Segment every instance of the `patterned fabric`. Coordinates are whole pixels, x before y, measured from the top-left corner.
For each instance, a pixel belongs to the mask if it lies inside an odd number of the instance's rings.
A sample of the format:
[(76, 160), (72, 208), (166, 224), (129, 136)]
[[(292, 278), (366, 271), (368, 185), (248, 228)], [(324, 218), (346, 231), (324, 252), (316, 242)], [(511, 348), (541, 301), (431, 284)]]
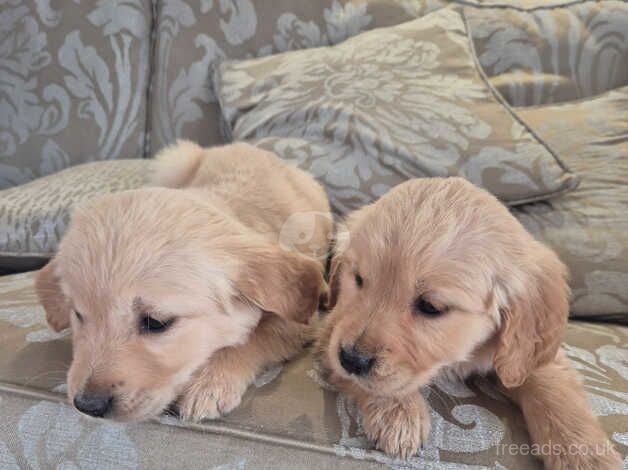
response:
[(570, 269), (573, 294), (571, 310), (573, 315), (588, 316), (592, 315), (628, 319), (628, 118), (628, 86), (607, 93), (593, 100), (523, 109), (519, 109), (520, 116), (541, 135), (581, 178), (581, 184), (575, 191), (545, 202), (519, 207), (513, 212), (529, 231), (556, 250)]
[(547, 8), (530, 11), (519, 11), (515, 9), (466, 8), (465, 12), (469, 22), (480, 63), (495, 86), (512, 106), (525, 106), (554, 103), (585, 98), (628, 84), (628, 2), (612, 1), (594, 2), (590, 1), (573, 5), (568, 8)]
[(621, 1), (555, 0), (458, 0), (299, 0), (266, 2), (259, 0), (166, 0), (158, 3), (156, 15), (157, 41), (155, 48), (155, 75), (151, 93), (150, 154), (179, 137), (186, 137), (208, 145), (223, 143), (225, 139), (220, 130), (220, 112), (211, 82), (212, 69), (223, 59), (242, 59), (265, 56), (285, 51), (331, 45), (369, 29), (395, 25), (424, 15), (453, 3), (463, 5), (472, 25), (471, 31), (484, 67), (506, 99), (517, 105), (545, 103), (597, 94), (628, 83), (628, 64), (622, 58), (626, 56), (626, 3)]
[(340, 460), (332, 454), (242, 439), (235, 439), (229, 435), (201, 432), (183, 428), (174, 423), (170, 427), (156, 423), (144, 423), (140, 425), (125, 425), (99, 421), (82, 417), (68, 405), (52, 401), (44, 401), (6, 394), (0, 394), (0, 413), (3, 419), (0, 423), (0, 467), (4, 470), (36, 469), (85, 470), (193, 469), (214, 470), (287, 470), (312, 468), (350, 470), (373, 470), (382, 468), (379, 464), (348, 459)]
[(0, 9), (0, 189), (23, 183), (85, 161), (121, 158), (138, 158), (143, 156), (146, 121), (146, 91), (148, 82), (151, 14), (151, 0), (55, 2), (53, 6), (49, 0), (1, 0)]
[(164, 0), (158, 3), (156, 24), (157, 40), (155, 47), (155, 73), (151, 96), (151, 154), (180, 137), (192, 139), (204, 145), (216, 145), (226, 141), (220, 130), (220, 111), (211, 82), (211, 71), (216, 64), (225, 58), (236, 59), (264, 56), (285, 51), (334, 44), (367, 29), (401, 23), (413, 17), (404, 1), (386, 0), (369, 0), (352, 2), (345, 0), (297, 0), (285, 1), (239, 0)]
[[(71, 359), (70, 335), (53, 333), (46, 327), (43, 309), (36, 303), (31, 274), (0, 277), (0, 416), (0, 468), (12, 464), (27, 468), (108, 468), (234, 468), (239, 469), (315, 467), (319, 463), (329, 468), (407, 468), (470, 470), (491, 469), (541, 469), (541, 464), (524, 452), (507, 452), (509, 444), (529, 444), (521, 413), (486, 379), (474, 379), (465, 384), (438, 382), (423, 392), (431, 409), (433, 431), (421, 454), (404, 466), (373, 450), (365, 438), (353, 406), (322, 383), (308, 354), (284, 366), (276, 366), (261, 375), (245, 396), (240, 407), (223, 419), (191, 426), (172, 418), (163, 418), (157, 423), (123, 425), (84, 419), (68, 407), (42, 400), (64, 401), (66, 369)], [(572, 363), (582, 373), (592, 407), (613, 442), (621, 453), (628, 455), (628, 374), (626, 368), (628, 353), (628, 328), (573, 322), (569, 325), (563, 347)], [(190, 430), (212, 432), (207, 436)]]
[(1, 0), (0, 9), (0, 189), (19, 184), (81, 162), (115, 158), (135, 158), (150, 155), (178, 137), (186, 137), (211, 146), (225, 142), (219, 128), (220, 114), (210, 77), (212, 66), (223, 58), (242, 59), (298, 49), (335, 44), (364, 30), (399, 24), (456, 2), (464, 6), (483, 65), (502, 94), (514, 105), (530, 105), (590, 96), (628, 83), (626, 20), (628, 4), (620, 1), (554, 0), (319, 0), (264, 1), (260, 0), (140, 0), (51, 3), (47, 0)]
[(462, 17), (453, 9), (443, 9), (414, 21), (361, 34), (334, 47), (292, 52), (247, 61), (222, 63), (216, 72), (215, 83), (223, 113), (235, 140), (249, 140), (295, 163), (315, 176), (326, 187), (332, 206), (340, 214), (375, 200), (395, 185), (413, 177), (461, 175), (512, 204), (548, 197), (573, 188), (577, 180), (520, 122), (493, 93), (476, 69)]
[(71, 209), (83, 201), (103, 194), (142, 186), (151, 161), (145, 160), (117, 160), (82, 164), (36, 180), (24, 185), (0, 191), (0, 269), (10, 269), (26, 268), (37, 264), (41, 266), (45, 260), (53, 255), (69, 221)]

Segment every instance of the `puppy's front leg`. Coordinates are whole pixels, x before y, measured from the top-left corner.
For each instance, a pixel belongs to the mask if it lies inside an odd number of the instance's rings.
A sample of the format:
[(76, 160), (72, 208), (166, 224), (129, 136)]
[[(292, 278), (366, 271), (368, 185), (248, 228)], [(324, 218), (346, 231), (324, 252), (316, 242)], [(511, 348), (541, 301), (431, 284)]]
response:
[(391, 456), (406, 459), (417, 453), (423, 442), (427, 440), (430, 430), (430, 419), (428, 407), (419, 392), (401, 397), (383, 397), (370, 394), (349, 379), (340, 376), (333, 372), (329, 364), (328, 350), (331, 333), (340, 316), (332, 311), (319, 328), (314, 349), (314, 357), (319, 366), (322, 379), (330, 383), (351, 400), (355, 402), (362, 418), (362, 423), (366, 436), (375, 443), (376, 448)]
[(246, 343), (238, 346), (224, 348), (216, 352), (202, 368), (198, 370), (183, 392), (177, 403), (180, 416), (185, 419), (195, 421), (217, 418), (228, 413), (240, 404), (243, 394), (259, 373), (268, 366), (291, 358), (300, 352), (305, 344), (310, 338), (311, 334), (308, 326), (300, 323), (288, 321), (272, 314), (264, 314), (260, 322)]
[(533, 443), (537, 444), (546, 468), (550, 470), (617, 470), (622, 467), (621, 459), (592, 413), (578, 377), (561, 353), (554, 361), (534, 371), (522, 386), (506, 391), (521, 407)]
[(356, 399), (356, 403), (361, 414), (363, 427), (368, 438), (374, 442), (376, 447), (390, 456), (407, 459), (417, 453), (422, 444), (428, 437), (430, 429), (430, 420), (428, 408), (419, 392), (402, 397), (391, 397), (361, 396)]

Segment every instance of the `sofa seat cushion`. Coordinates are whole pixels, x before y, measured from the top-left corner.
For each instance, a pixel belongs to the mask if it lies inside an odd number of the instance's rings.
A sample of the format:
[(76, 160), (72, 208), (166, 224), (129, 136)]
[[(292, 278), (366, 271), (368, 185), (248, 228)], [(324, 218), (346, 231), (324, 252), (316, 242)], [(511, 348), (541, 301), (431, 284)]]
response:
[[(371, 448), (365, 437), (353, 406), (320, 381), (308, 352), (288, 364), (275, 366), (259, 376), (244, 398), (241, 406), (223, 419), (192, 425), (170, 417), (159, 418), (163, 425), (177, 427), (162, 432), (152, 424), (135, 424), (116, 432), (124, 432), (138, 449), (146, 449), (144, 435), (171, 433), (172, 439), (179, 439), (179, 428), (215, 433), (223, 437), (206, 436), (208, 448), (202, 447), (195, 458), (202, 459), (204, 469), (214, 456), (210, 450), (213, 440), (227, 436), (243, 438), (304, 450), (314, 450), (342, 459), (358, 459), (393, 466), (397, 464)], [(431, 408), (433, 431), (422, 453), (410, 460), (408, 468), (459, 468), (466, 469), (511, 468), (541, 469), (541, 465), (521, 445), (530, 443), (520, 412), (500, 394), (490, 381), (477, 378), (462, 384), (437, 383), (423, 392)], [(69, 333), (52, 333), (45, 324), (43, 309), (38, 305), (33, 288), (33, 273), (0, 277), (0, 389), (19, 395), (64, 401), (66, 371), (72, 355)], [(564, 338), (564, 349), (574, 365), (583, 375), (591, 403), (603, 426), (620, 452), (628, 453), (625, 437), (628, 432), (628, 379), (625, 368), (625, 359), (628, 354), (628, 327), (571, 322)], [(18, 414), (10, 414), (9, 424), (0, 424), (0, 440), (7, 426), (19, 435), (37, 412), (52, 407), (40, 404), (27, 415), (28, 407), (20, 405)], [(67, 407), (56, 406), (46, 413), (62, 421), (71, 435), (80, 435), (76, 427), (83, 425), (77, 413)], [(10, 443), (13, 455), (21, 453), (19, 440)], [(151, 449), (156, 455), (172, 447), (155, 445)], [(54, 427), (49, 416), (41, 425), (52, 432)], [(150, 459), (142, 450), (140, 458)], [(509, 450), (510, 444), (515, 444), (515, 451)], [(110, 457), (123, 459), (124, 454)]]
[(603, 317), (628, 321), (628, 118), (628, 86), (604, 94), (596, 98), (583, 101), (519, 109), (519, 114), (581, 178), (580, 186), (574, 191), (544, 202), (521, 206), (513, 212), (530, 232), (557, 251), (570, 270), (573, 295), (571, 310), (573, 315)]
[(197, 428), (193, 429), (162, 425), (156, 422), (143, 423), (139, 425), (127, 425), (82, 417), (67, 404), (58, 401), (55, 396), (26, 396), (0, 391), (0, 467), (4, 470), (35, 469), (82, 469), (105, 470), (176, 469), (237, 470), (286, 470), (303, 469), (376, 470), (382, 468), (381, 464), (350, 459), (338, 459), (334, 453), (279, 445), (275, 442), (246, 439), (226, 433), (218, 434)]
[(129, 160), (111, 160), (81, 164), (17, 187), (10, 188), (0, 191), (0, 273), (4, 272), (24, 270), (42, 266), (55, 253), (57, 245), (64, 233), (73, 207), (96, 196), (112, 192), (135, 188), (141, 186), (149, 169), (150, 160), (131, 159)]

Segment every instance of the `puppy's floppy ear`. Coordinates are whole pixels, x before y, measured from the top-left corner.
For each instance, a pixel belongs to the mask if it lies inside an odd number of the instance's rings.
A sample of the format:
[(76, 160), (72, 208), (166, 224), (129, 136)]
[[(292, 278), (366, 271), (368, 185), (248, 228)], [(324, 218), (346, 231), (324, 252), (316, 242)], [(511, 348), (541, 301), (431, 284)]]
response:
[(35, 289), (40, 302), (44, 307), (48, 324), (57, 332), (69, 327), (70, 321), (70, 306), (68, 300), (62, 291), (59, 278), (55, 271), (56, 267), (56, 260), (53, 259), (37, 273), (35, 281)]
[(534, 369), (554, 359), (558, 351), (567, 322), (569, 310), (569, 289), (567, 283), (567, 270), (555, 254), (546, 247), (542, 247), (538, 252), (534, 273), (527, 273), (522, 290), (515, 294), (506, 294), (508, 305), (501, 308), (502, 322), (495, 359), (495, 368), (498, 376), (504, 386), (508, 388), (520, 386)]
[(319, 304), (319, 296), (327, 290), (324, 282), (322, 265), (316, 261), (298, 253), (284, 250), (271, 244), (249, 247), (238, 252), (245, 261), (235, 282), (236, 289), (245, 297), (264, 311), (271, 312), (283, 318), (303, 323), (307, 323)]

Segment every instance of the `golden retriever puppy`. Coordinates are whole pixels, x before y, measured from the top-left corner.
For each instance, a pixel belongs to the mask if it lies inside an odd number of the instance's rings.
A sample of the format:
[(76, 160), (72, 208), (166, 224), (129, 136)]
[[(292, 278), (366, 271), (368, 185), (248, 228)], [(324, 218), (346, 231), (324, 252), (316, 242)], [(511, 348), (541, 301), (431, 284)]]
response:
[(538, 444), (550, 443), (561, 452), (543, 457), (547, 469), (620, 469), (621, 461), (591, 412), (577, 376), (559, 350), (568, 315), (568, 290), (565, 267), (551, 250), (533, 239), (496, 198), (460, 178), (411, 180), (393, 189), (378, 201), (349, 215), (346, 223), (351, 237), (345, 246), (338, 247), (330, 273), (330, 312), (322, 324), (316, 348), (325, 378), (357, 403), (367, 436), (386, 454), (406, 458), (414, 454), (430, 432), (429, 410), (417, 390), (438, 375), (462, 380), (471, 374), (495, 373), (504, 390), (521, 408), (533, 441)]
[(180, 142), (159, 154), (153, 184), (161, 187), (148, 187), (104, 196), (75, 211), (55, 258), (38, 274), (36, 288), (50, 324), (56, 331), (71, 326), (73, 339), (73, 359), (68, 376), (68, 394), (77, 409), (89, 415), (125, 421), (145, 419), (159, 414), (176, 399), (180, 414), (187, 419), (215, 418), (234, 409), (258, 372), (270, 364), (290, 358), (300, 351), (308, 337), (308, 320), (317, 308), (320, 294), (324, 294), (324, 263), (332, 222), (325, 192), (310, 176), (285, 164), (272, 154), (241, 143), (207, 150), (189, 142)]

